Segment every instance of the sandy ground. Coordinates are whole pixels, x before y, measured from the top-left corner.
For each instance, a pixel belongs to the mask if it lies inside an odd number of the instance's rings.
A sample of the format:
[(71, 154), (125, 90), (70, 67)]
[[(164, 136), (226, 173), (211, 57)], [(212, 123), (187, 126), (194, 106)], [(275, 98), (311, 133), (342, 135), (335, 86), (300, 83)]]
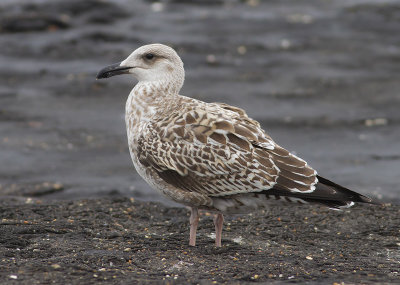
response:
[(187, 246), (189, 232), (188, 211), (182, 208), (166, 207), (156, 203), (135, 202), (127, 198), (66, 201), (42, 205), (35, 200), (11, 199), (0, 204), (0, 267), (0, 282), (4, 284), (87, 284), (100, 283), (127, 284), (148, 283), (180, 284), (249, 283), (255, 282), (327, 284), (360, 283), (398, 283), (400, 279), (400, 227), (400, 207), (391, 205), (381, 206), (356, 206), (350, 211), (338, 212), (311, 206), (298, 206), (284, 207), (273, 205), (266, 210), (247, 215), (226, 218), (221, 248), (214, 248), (212, 215), (204, 212), (200, 222), (197, 247)]
[[(182, 94), (210, 102), (217, 101), (242, 107), (266, 129), (277, 142), (307, 160), (321, 175), (360, 192), (393, 204), (400, 203), (398, 179), (400, 166), (400, 79), (400, 5), (398, 1), (369, 0), (297, 1), (218, 0), (212, 1), (168, 0), (164, 1), (94, 0), (3, 0), (0, 4), (0, 202), (1, 283), (71, 283), (75, 284), (104, 282), (125, 283), (130, 281), (178, 283), (245, 282), (348, 282), (400, 282), (399, 206), (357, 206), (350, 211), (334, 212), (320, 208), (277, 205), (249, 216), (227, 218), (222, 249), (215, 249), (209, 235), (213, 232), (211, 216), (203, 216), (197, 248), (188, 248), (188, 214), (184, 208), (171, 208), (172, 204), (153, 191), (134, 171), (128, 152), (123, 118), (125, 100), (135, 81), (128, 77), (117, 77), (97, 82), (94, 75), (103, 67), (123, 59), (134, 49), (146, 43), (161, 42), (175, 47), (184, 61), (187, 75)], [(138, 200), (162, 202), (166, 206), (142, 203)]]

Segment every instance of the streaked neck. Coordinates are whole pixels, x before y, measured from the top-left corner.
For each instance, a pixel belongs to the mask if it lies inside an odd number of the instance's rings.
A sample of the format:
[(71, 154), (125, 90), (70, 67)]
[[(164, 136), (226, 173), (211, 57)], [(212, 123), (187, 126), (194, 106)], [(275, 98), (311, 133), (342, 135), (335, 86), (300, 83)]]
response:
[(126, 105), (126, 116), (132, 116), (136, 117), (136, 123), (145, 121), (149, 121), (152, 116), (161, 110), (165, 110), (169, 103), (174, 101), (175, 97), (179, 96), (178, 94), (179, 90), (177, 86), (169, 83), (165, 81), (140, 81), (132, 90), (127, 100)]

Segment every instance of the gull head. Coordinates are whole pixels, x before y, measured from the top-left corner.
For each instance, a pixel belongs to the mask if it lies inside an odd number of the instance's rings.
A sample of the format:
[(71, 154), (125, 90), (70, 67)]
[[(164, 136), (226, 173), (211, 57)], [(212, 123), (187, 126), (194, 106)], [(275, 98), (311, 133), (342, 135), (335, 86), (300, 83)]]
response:
[(168, 46), (161, 44), (151, 44), (140, 47), (134, 51), (123, 61), (106, 67), (100, 70), (96, 78), (99, 79), (106, 78), (121, 74), (132, 74), (138, 81), (172, 83), (179, 85), (179, 89), (183, 85), (184, 77), (184, 73), (183, 62), (175, 51), (175, 50)]

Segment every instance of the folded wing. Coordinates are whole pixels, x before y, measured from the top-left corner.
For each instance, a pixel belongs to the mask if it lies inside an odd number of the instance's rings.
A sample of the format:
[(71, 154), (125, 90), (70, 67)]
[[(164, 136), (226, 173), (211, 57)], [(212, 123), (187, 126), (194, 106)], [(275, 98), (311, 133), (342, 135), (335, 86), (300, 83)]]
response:
[(152, 167), (164, 181), (183, 190), (214, 197), (265, 191), (272, 189), (290, 193), (309, 193), (314, 191), (317, 181), (316, 172), (304, 161), (277, 145), (273, 141), (260, 127), (259, 123), (249, 118), (243, 110), (224, 104), (208, 104), (203, 113), (197, 104), (196, 110), (188, 108), (185, 113), (180, 110), (178, 115), (172, 114), (163, 122), (157, 120), (157, 124), (149, 122), (138, 142), (138, 157), (140, 162), (148, 167)]

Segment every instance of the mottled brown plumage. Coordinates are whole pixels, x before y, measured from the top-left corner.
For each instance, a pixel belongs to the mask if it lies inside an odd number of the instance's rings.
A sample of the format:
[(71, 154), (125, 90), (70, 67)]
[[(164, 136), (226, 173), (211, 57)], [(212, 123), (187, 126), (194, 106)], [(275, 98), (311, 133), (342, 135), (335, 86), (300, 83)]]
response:
[(123, 62), (106, 68), (98, 74), (98, 78), (110, 77), (114, 74), (130, 73), (140, 80), (130, 94), (126, 104), (126, 120), (129, 148), (133, 162), (139, 174), (153, 187), (172, 200), (192, 207), (190, 245), (195, 245), (196, 232), (198, 221), (198, 209), (214, 210), (218, 213), (215, 222), (217, 236), (215, 245), (220, 246), (223, 218), (222, 213), (239, 213), (266, 206), (266, 202), (272, 197), (279, 200), (304, 203), (309, 202), (321, 203), (333, 208), (353, 205), (353, 201), (371, 202), (370, 199), (318, 176), (316, 171), (304, 161), (278, 145), (261, 128), (258, 122), (248, 117), (244, 110), (222, 103), (207, 103), (179, 95), (184, 79), (183, 63), (174, 50), (164, 45), (154, 44), (141, 47), (135, 51)]

